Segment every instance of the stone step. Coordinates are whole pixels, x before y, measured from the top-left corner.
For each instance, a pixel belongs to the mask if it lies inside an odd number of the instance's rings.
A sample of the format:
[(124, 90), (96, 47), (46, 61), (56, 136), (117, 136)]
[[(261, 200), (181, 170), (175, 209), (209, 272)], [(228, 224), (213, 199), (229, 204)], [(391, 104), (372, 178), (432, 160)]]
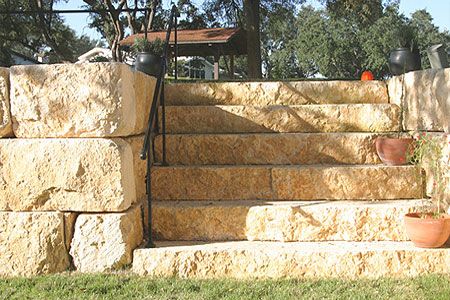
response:
[(405, 214), (414, 211), (423, 211), (427, 209), (430, 203), (426, 200), (404, 200), (368, 202), (358, 201), (298, 201), (288, 202), (280, 201), (276, 202), (256, 201), (186, 201), (182, 202), (166, 201), (154, 201), (153, 222), (153, 228), (156, 238), (160, 240), (185, 240), (212, 241), (239, 240), (282, 241), (286, 242), (301, 241), (403, 241), (408, 239), (404, 229), (403, 218)]
[(422, 179), (418, 168), (411, 166), (360, 165), (348, 166), (342, 166), (319, 165), (301, 166), (296, 165), (292, 166), (183, 166), (153, 167), (152, 172), (152, 196), (158, 200), (311, 200), (342, 199), (351, 200), (360, 199), (364, 200), (379, 199), (414, 199), (423, 197)]
[(167, 113), (166, 118), (167, 132), (172, 133), (229, 133), (292, 132), (383, 132), (398, 131), (400, 127), (400, 110), (398, 106), (393, 104), (340, 104), (336, 105), (300, 105), (282, 106), (278, 105), (272, 106), (244, 106), (240, 105), (226, 106), (166, 106)]
[(334, 104), (357, 103), (388, 103), (387, 87), (385, 83), (381, 81), (278, 81), (274, 82), (213, 82), (191, 83), (182, 83), (168, 84), (166, 87), (166, 100), (168, 105), (291, 105), (314, 104)]
[[(375, 140), (379, 134), (363, 133), (264, 133), (260, 134), (207, 134), (193, 135), (189, 134), (177, 135), (167, 135), (167, 160), (170, 165), (278, 165), (301, 164), (376, 164), (381, 163), (375, 148)], [(158, 136), (156, 140), (157, 152), (157, 159), (161, 162), (161, 146), (162, 136)]]
[(135, 250), (132, 269), (135, 274), (159, 277), (205, 278), (236, 278), (240, 279), (261, 278), (319, 278), (328, 277), (352, 279), (368, 278), (417, 276), (429, 273), (441, 273), (448, 274), (450, 270), (450, 249), (441, 248), (437, 249), (423, 249), (414, 247), (411, 242), (295, 242), (291, 243), (275, 242), (256, 242), (240, 241), (238, 242), (217, 242), (213, 243), (191, 242), (156, 242), (156, 248)]

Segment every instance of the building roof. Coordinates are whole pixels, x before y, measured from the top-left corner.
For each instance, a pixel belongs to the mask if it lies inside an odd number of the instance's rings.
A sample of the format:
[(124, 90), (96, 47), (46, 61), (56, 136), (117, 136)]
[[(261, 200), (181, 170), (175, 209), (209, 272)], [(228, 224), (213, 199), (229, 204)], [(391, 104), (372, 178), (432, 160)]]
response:
[[(191, 56), (196, 55), (203, 56), (214, 55), (218, 51), (222, 55), (236, 54), (234, 55), (246, 54), (246, 46), (245, 31), (240, 28), (210, 28), (206, 29), (186, 29), (178, 30), (177, 34), (178, 52), (179, 56)], [(132, 45), (136, 38), (140, 38), (145, 37), (143, 33), (132, 35), (127, 37), (120, 42), (121, 46), (127, 47)], [(152, 32), (148, 32), (147, 37), (148, 41), (153, 41), (158, 38), (164, 40), (166, 36), (166, 31), (154, 31)], [(170, 39), (170, 45), (174, 44), (175, 37), (173, 30)]]
[(26, 61), (28, 61), (35, 64), (41, 64), (43, 63), (39, 61), (34, 58), (28, 56), (21, 53), (15, 51), (11, 49), (6, 50), (13, 56), (19, 57), (20, 58)]

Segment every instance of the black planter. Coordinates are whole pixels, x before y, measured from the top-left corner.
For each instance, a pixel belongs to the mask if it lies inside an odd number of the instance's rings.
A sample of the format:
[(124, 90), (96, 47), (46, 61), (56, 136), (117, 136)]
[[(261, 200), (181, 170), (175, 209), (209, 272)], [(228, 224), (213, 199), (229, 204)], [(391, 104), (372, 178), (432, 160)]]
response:
[(155, 77), (159, 76), (162, 61), (161, 57), (157, 56), (156, 55), (144, 52), (141, 52), (137, 54), (135, 62), (135, 69), (142, 72)]
[(400, 75), (410, 71), (419, 70), (421, 69), (421, 61), (420, 54), (418, 50), (413, 52), (407, 48), (398, 48), (390, 52), (389, 61), (389, 68), (392, 75)]

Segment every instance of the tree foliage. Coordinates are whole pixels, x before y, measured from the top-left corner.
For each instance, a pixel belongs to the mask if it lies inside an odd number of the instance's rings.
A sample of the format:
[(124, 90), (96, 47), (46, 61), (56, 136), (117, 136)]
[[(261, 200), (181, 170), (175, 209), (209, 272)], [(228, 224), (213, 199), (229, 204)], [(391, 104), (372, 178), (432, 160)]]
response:
[(60, 16), (56, 14), (48, 14), (43, 12), (53, 10), (53, 4), (59, 1), (42, 0), (30, 1), (22, 0), (16, 1), (0, 0), (0, 10), (5, 11), (12, 9), (19, 9), (24, 11), (37, 10), (41, 13), (22, 15), (18, 14), (12, 15), (8, 15), (4, 14), (0, 15), (0, 65), (8, 66), (12, 63), (10, 49), (31, 57), (35, 54), (42, 53), (49, 57), (50, 62), (76, 61), (77, 57), (86, 51), (91, 49), (97, 42), (90, 39), (86, 36), (77, 36), (75, 32), (64, 23), (64, 19)]
[(303, 6), (297, 17), (297, 35), (294, 41), (298, 63), (307, 76), (321, 75), (331, 78), (358, 78), (363, 70), (371, 70), (378, 79), (389, 75), (387, 60), (391, 50), (400, 47), (417, 47), (422, 53), (422, 67), (429, 67), (426, 50), (430, 46), (435, 43), (449, 42), (450, 36), (448, 32), (439, 32), (438, 28), (433, 25), (431, 16), (425, 11), (421, 10), (414, 13), (410, 19), (399, 12), (398, 0), (385, 3), (380, 1), (342, 0), (325, 1), (325, 9), (316, 9), (310, 6)]

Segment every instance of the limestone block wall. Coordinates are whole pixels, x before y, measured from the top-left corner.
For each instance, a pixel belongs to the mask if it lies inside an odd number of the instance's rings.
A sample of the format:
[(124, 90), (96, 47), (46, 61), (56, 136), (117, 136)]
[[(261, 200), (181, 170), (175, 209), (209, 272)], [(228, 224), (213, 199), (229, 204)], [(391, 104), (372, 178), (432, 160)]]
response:
[[(396, 104), (401, 108), (403, 131), (421, 132), (430, 134), (443, 145), (443, 156), (441, 160), (445, 188), (445, 196), (449, 202), (450, 194), (450, 88), (450, 68), (444, 69), (432, 69), (410, 72), (400, 76), (395, 76), (387, 81), (388, 91), (390, 102)], [(430, 170), (426, 170), (427, 174), (427, 182), (426, 191), (429, 196), (433, 195), (434, 178), (430, 172)]]
[(9, 69), (0, 67), (0, 137), (5, 137), (12, 136), (13, 132), (12, 131), (12, 125), (10, 113), (9, 89), (10, 88), (9, 75)]
[(76, 270), (82, 272), (100, 272), (120, 269), (132, 262), (132, 251), (143, 242), (143, 201), (145, 197), (145, 164), (138, 159), (156, 79), (133, 70), (126, 65), (117, 63), (92, 63), (88, 64), (21, 66), (15, 66), (10, 69), (0, 68), (0, 138), (0, 186), (0, 276), (31, 275)]
[(390, 102), (398, 105), (402, 108), (403, 116), (403, 126), (405, 130), (410, 131), (418, 130), (423, 131), (443, 131), (450, 134), (450, 68), (437, 70), (433, 69), (411, 72), (400, 76), (396, 76), (388, 80), (387, 83)]

